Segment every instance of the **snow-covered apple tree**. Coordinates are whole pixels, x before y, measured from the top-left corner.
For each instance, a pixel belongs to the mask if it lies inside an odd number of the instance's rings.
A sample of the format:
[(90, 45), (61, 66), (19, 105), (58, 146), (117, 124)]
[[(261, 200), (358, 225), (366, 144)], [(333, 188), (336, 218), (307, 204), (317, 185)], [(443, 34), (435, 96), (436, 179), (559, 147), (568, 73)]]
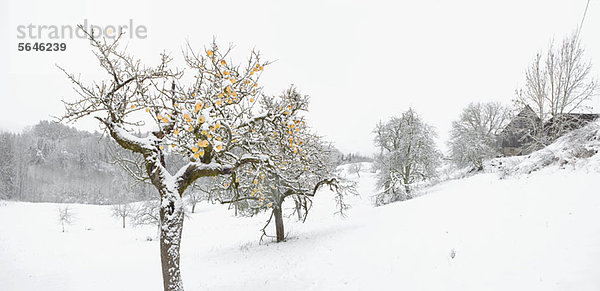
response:
[(412, 184), (434, 178), (436, 174), (436, 169), (440, 163), (441, 155), (435, 145), (434, 139), (436, 135), (433, 127), (423, 122), (417, 113), (411, 108), (398, 117), (394, 117), (385, 123), (381, 122), (375, 127), (375, 145), (380, 149), (380, 153), (376, 156), (374, 166), (377, 171), (377, 187), (382, 191), (375, 196), (375, 204), (380, 205), (412, 198)]
[(448, 143), (452, 160), (457, 167), (471, 167), (476, 170), (483, 170), (483, 160), (494, 157), (499, 153), (498, 136), (510, 120), (510, 110), (501, 104), (496, 102), (489, 102), (487, 103), (470, 103), (462, 112), (459, 119), (453, 122), (450, 134), (450, 139)]
[(348, 207), (344, 200), (344, 196), (355, 192), (354, 183), (343, 179), (337, 171), (330, 153), (332, 147), (328, 145), (308, 127), (302, 112), (307, 110), (309, 98), (299, 93), (295, 88), (291, 87), (278, 98), (268, 97), (263, 98), (260, 103), (264, 110), (270, 112), (281, 112), (276, 118), (262, 120), (260, 126), (256, 127), (257, 133), (265, 137), (265, 142), (259, 145), (260, 151), (268, 155), (271, 163), (253, 164), (244, 165), (242, 169), (230, 177), (223, 177), (216, 181), (217, 188), (221, 190), (220, 200), (224, 203), (231, 203), (242, 215), (253, 215), (262, 211), (270, 211), (271, 215), (263, 229), (263, 237), (267, 236), (266, 229), (274, 218), (276, 233), (275, 238), (278, 243), (285, 239), (283, 219), (283, 203), (288, 198), (293, 199), (300, 219), (305, 219), (312, 204), (312, 198), (321, 187), (327, 186), (334, 192), (338, 210), (342, 214)]
[[(164, 52), (155, 66), (149, 66), (119, 48), (119, 38), (108, 41), (94, 38), (93, 33), (87, 33), (101, 68), (107, 73), (104, 79), (86, 83), (64, 69), (79, 96), (73, 101), (64, 101), (66, 112), (59, 120), (70, 122), (89, 115), (95, 117), (108, 134), (122, 147), (142, 156), (146, 175), (158, 191), (160, 202), (160, 249), (164, 290), (184, 290), (180, 270), (180, 246), (184, 215), (182, 196), (185, 190), (199, 178), (233, 174), (246, 164), (271, 164), (270, 157), (262, 149), (267, 148), (265, 138), (257, 128), (265, 120), (286, 120), (286, 110), (265, 111), (255, 106), (262, 95), (259, 78), (268, 62), (262, 61), (258, 52), (252, 51), (244, 64), (236, 64), (230, 58), (231, 47), (223, 50), (214, 42), (208, 47), (200, 51), (194, 51), (189, 44), (183, 54), (186, 66), (185, 71), (172, 68), (171, 57)], [(165, 155), (176, 154), (187, 158), (187, 163), (176, 171), (167, 171)], [(155, 128), (150, 134), (143, 136), (133, 134), (145, 126)], [(193, 73), (193, 77), (184, 82), (183, 74)]]

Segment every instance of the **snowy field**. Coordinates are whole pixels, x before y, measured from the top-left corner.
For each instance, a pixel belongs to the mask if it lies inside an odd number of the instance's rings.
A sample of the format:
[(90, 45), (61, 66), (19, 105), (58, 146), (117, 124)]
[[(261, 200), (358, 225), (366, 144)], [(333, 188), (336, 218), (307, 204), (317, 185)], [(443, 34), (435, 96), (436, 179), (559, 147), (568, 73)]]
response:
[[(425, 195), (409, 201), (373, 208), (370, 197), (374, 191), (374, 174), (366, 170), (358, 177), (354, 174), (348, 176), (358, 180), (360, 196), (351, 199), (352, 208), (346, 218), (336, 217), (333, 197), (326, 191), (320, 192), (305, 225), (289, 217), (286, 224), (288, 239), (285, 243), (259, 244), (260, 230), (268, 216), (264, 215), (251, 218), (234, 217), (224, 206), (203, 204), (185, 221), (181, 261), (184, 284), (187, 290), (543, 290), (600, 290), (600, 173), (584, 167), (576, 169), (551, 166), (529, 174), (501, 178), (499, 173), (491, 172), (442, 183), (422, 191)], [(155, 239), (156, 229), (152, 227), (122, 229), (118, 219), (111, 217), (109, 206), (72, 205), (77, 220), (62, 233), (58, 224), (58, 204), (0, 202), (0, 290), (162, 290), (158, 243)]]

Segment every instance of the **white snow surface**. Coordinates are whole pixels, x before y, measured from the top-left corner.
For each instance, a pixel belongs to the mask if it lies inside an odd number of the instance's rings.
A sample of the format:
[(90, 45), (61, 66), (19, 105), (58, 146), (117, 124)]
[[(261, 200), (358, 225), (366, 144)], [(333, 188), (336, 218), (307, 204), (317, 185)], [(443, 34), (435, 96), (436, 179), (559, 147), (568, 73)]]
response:
[[(579, 167), (565, 167), (559, 163), (524, 174), (506, 175), (490, 172), (441, 183), (423, 190), (423, 195), (411, 200), (374, 208), (371, 204), (375, 181), (369, 165), (364, 166), (359, 178), (355, 173), (346, 176), (358, 180), (360, 197), (348, 199), (352, 206), (345, 219), (335, 215), (334, 196), (326, 190), (319, 192), (306, 223), (297, 222), (293, 215), (286, 219), (287, 242), (259, 244), (260, 229), (269, 215), (265, 214), (251, 218), (237, 217), (223, 205), (202, 204), (186, 219), (183, 232), (181, 267), (186, 290), (490, 290), (600, 290), (600, 173), (591, 162)], [(110, 207), (74, 204), (75, 222), (62, 234), (58, 221), (58, 204), (0, 201), (0, 290), (162, 290), (158, 241), (146, 237), (156, 237), (156, 227), (122, 228), (119, 220), (110, 216)]]

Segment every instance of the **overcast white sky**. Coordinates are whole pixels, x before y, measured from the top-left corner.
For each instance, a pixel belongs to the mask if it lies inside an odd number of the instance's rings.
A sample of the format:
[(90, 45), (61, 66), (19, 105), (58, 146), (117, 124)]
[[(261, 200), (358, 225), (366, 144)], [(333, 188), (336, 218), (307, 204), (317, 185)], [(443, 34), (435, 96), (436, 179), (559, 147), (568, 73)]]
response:
[[(67, 52), (18, 52), (17, 25), (75, 25), (84, 21), (101, 25), (121, 25), (133, 21), (148, 28), (148, 38), (128, 40), (131, 52), (154, 63), (162, 49), (171, 52), (180, 61), (180, 50), (187, 39), (198, 49), (211, 41), (214, 35), (221, 44), (235, 43), (237, 53), (244, 55), (253, 47), (259, 49), (267, 59), (278, 60), (262, 75), (266, 93), (278, 93), (292, 83), (312, 98), (310, 120), (317, 131), (345, 152), (374, 153), (372, 130), (378, 121), (400, 113), (412, 106), (430, 123), (437, 128), (441, 143), (445, 141), (451, 123), (468, 102), (495, 100), (509, 103), (514, 96), (514, 90), (523, 84), (524, 71), (536, 52), (546, 48), (552, 38), (560, 39), (578, 28), (587, 0), (489, 1), (296, 1), (290, 4), (279, 1), (164, 1), (44, 1), (2, 0), (0, 7), (0, 130), (17, 131), (64, 111), (60, 99), (75, 97), (70, 84), (54, 65), (58, 64), (89, 79), (100, 77), (97, 64), (84, 40), (66, 38)], [(581, 34), (588, 58), (595, 64), (593, 74), (597, 79), (600, 75), (600, 0), (592, 0)], [(90, 119), (79, 123), (77, 127), (89, 130), (99, 129), (97, 123)], [(596, 112), (600, 111), (600, 102), (597, 97), (593, 103)]]

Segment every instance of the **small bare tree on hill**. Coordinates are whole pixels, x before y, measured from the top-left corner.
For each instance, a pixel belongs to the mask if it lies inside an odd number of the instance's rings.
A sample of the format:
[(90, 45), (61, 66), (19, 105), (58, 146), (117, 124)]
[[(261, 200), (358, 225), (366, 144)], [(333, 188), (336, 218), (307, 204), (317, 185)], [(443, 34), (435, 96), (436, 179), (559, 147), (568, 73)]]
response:
[(59, 224), (61, 225), (62, 231), (63, 232), (65, 232), (67, 226), (72, 224), (74, 220), (74, 215), (72, 209), (67, 205), (65, 206), (60, 206), (58, 210), (59, 210)]

